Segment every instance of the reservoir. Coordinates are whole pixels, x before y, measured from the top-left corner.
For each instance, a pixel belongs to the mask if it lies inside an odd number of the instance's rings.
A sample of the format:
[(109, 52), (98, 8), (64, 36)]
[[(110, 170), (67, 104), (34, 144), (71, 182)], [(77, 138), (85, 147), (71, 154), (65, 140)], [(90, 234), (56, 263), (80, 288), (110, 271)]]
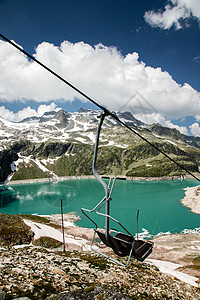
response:
[[(117, 180), (112, 194), (111, 207), (111, 216), (118, 220), (133, 234), (136, 230), (136, 218), (138, 208), (139, 210), (139, 232), (153, 235), (170, 232), (172, 233), (181, 232), (185, 229), (192, 230), (200, 228), (200, 216), (191, 212), (189, 208), (184, 207), (180, 201), (185, 196), (184, 188), (195, 186), (199, 184), (195, 179), (186, 179), (184, 180), (141, 181)], [(60, 199), (63, 198), (63, 209), (64, 213), (73, 212), (80, 216), (80, 220), (75, 224), (84, 227), (92, 228), (95, 226), (81, 212), (81, 207), (91, 209), (104, 197), (104, 191), (101, 185), (94, 179), (75, 179), (73, 180), (47, 182), (27, 184), (21, 184), (1, 187), (0, 194), (0, 212), (11, 214), (37, 214), (42, 215), (59, 214), (61, 210), (60, 205)], [(104, 218), (95, 213), (91, 213), (91, 217), (98, 223), (98, 227), (104, 228)], [(115, 222), (111, 222), (111, 227), (116, 227)]]

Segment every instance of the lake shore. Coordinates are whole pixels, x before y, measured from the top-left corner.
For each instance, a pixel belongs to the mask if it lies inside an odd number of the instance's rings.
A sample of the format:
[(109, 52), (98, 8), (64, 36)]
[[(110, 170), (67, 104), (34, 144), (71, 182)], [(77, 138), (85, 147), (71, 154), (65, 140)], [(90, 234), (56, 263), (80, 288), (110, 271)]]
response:
[[(7, 183), (7, 185), (29, 184), (34, 183), (50, 182), (57, 181), (73, 180), (84, 179), (95, 179), (94, 175), (83, 175), (79, 176), (67, 176), (48, 178), (29, 179), (23, 180), (12, 180)], [(137, 177), (123, 176), (124, 175), (116, 177), (120, 180), (124, 180), (143, 181), (153, 181), (172, 180), (181, 180), (184, 178), (180, 176), (173, 176), (153, 177)], [(105, 178), (114, 177), (114, 175), (103, 175), (102, 178)], [(190, 175), (184, 175), (184, 177), (185, 179), (192, 178)]]
[(200, 214), (200, 186), (194, 186), (196, 187), (192, 187), (184, 189), (185, 191), (185, 197), (182, 199), (181, 200), (182, 204), (187, 207), (190, 208), (191, 212), (195, 213), (196, 214)]
[(34, 179), (18, 180), (13, 180), (8, 182), (7, 185), (11, 185), (26, 184), (37, 183), (48, 182), (61, 181), (70, 180), (87, 179), (92, 179), (95, 177), (92, 175), (85, 175), (83, 176), (65, 176), (61, 177), (43, 178)]

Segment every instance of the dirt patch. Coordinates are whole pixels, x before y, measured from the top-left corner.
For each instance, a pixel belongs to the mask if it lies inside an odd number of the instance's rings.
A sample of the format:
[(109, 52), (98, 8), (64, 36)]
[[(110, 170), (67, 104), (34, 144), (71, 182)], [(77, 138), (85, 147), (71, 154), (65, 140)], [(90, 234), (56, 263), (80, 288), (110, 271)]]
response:
[(195, 234), (175, 234), (164, 236), (154, 238), (153, 241), (155, 245), (152, 253), (148, 258), (163, 260), (179, 264), (183, 267), (179, 270), (190, 275), (200, 278), (200, 260), (198, 259), (200, 254), (200, 233)]

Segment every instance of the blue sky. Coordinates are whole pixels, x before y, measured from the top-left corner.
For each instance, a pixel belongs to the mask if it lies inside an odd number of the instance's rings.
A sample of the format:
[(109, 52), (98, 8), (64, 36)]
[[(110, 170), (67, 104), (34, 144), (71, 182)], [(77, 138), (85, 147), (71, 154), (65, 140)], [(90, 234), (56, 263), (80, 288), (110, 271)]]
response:
[[(102, 105), (114, 110), (129, 110), (137, 117), (148, 123), (158, 122), (165, 126), (175, 127), (187, 134), (200, 135), (200, 0), (159, 0), (155, 1), (147, 0), (109, 0), (89, 1), (43, 0), (39, 1), (31, 0), (0, 0), (0, 23), (1, 33), (14, 41), (64, 77)], [(69, 111), (77, 110), (81, 107), (94, 108), (94, 106), (87, 102), (62, 84), (18, 53), (2, 41), (0, 47), (0, 115), (14, 120), (18, 120), (29, 115), (40, 114), (46, 110), (62, 108)]]

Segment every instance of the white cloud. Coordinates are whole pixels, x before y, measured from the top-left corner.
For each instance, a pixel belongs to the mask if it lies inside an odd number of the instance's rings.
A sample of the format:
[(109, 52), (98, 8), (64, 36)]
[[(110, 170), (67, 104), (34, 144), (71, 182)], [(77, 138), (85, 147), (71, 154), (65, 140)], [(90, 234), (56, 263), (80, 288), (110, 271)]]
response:
[(166, 120), (166, 122), (162, 124), (163, 126), (171, 128), (174, 128), (181, 132), (183, 134), (188, 135), (188, 130), (186, 126), (180, 126), (173, 124), (170, 120)]
[(57, 111), (61, 109), (54, 104), (56, 103), (52, 103), (49, 105), (40, 105), (37, 110), (30, 108), (29, 106), (21, 110), (16, 113), (7, 109), (3, 106), (0, 107), (0, 116), (8, 120), (16, 122), (20, 121), (27, 117), (31, 117), (35, 116), (39, 117), (43, 115), (45, 112), (52, 111)]
[(200, 20), (200, 1), (198, 0), (170, 0), (163, 11), (159, 10), (158, 12), (152, 11), (154, 10), (145, 12), (144, 18), (147, 23), (153, 27), (159, 27), (162, 29), (170, 29), (173, 25), (177, 31), (178, 30), (182, 28), (182, 21), (185, 21), (185, 25), (187, 26), (187, 20), (192, 16)]
[(184, 9), (177, 6), (171, 7), (170, 5), (166, 5), (165, 7), (165, 11), (163, 12), (159, 12), (149, 11), (145, 13), (144, 17), (146, 22), (153, 27), (159, 27), (163, 29), (168, 29), (172, 27), (174, 25), (177, 30), (181, 28), (181, 26), (179, 20), (184, 18), (185, 19), (189, 17), (190, 16), (189, 12)]
[(37, 110), (37, 114), (38, 116), (42, 116), (45, 112), (54, 111), (58, 111), (62, 108), (56, 107), (58, 106), (54, 103), (52, 103), (48, 105), (40, 105)]
[(191, 133), (195, 136), (200, 136), (200, 127), (198, 123), (193, 123), (190, 127)]
[(197, 18), (200, 19), (200, 1), (198, 0), (172, 0), (173, 4), (176, 5), (185, 6), (190, 12), (191, 10), (192, 15)]
[[(58, 47), (46, 42), (38, 45), (36, 49), (35, 57), (92, 98), (96, 101), (112, 110), (118, 110), (135, 94), (140, 94), (145, 101), (142, 102), (143, 109), (147, 109), (149, 104), (156, 109), (158, 113), (165, 116), (169, 119), (176, 119), (190, 115), (195, 115), (198, 110), (200, 111), (200, 93), (195, 90), (186, 83), (182, 86), (174, 81), (168, 72), (164, 72), (159, 68), (153, 68), (140, 61), (138, 53), (130, 53), (123, 57), (119, 51), (112, 47), (106, 47), (100, 44), (94, 47), (82, 42), (73, 44), (67, 41), (65, 41)], [(31, 99), (40, 102), (62, 99), (64, 101), (72, 101), (76, 98), (86, 101), (85, 99), (34, 62), (29, 61), (26, 56), (18, 51), (6, 42), (0, 41), (0, 99), (3, 101), (8, 101)], [(137, 106), (137, 99), (133, 98), (130, 106)]]
[(200, 122), (200, 115), (196, 115), (195, 118), (197, 122)]
[(200, 63), (200, 55), (196, 55), (198, 56), (194, 57), (194, 61), (197, 63)]
[(160, 114), (158, 113), (150, 113), (152, 114), (148, 114), (134, 115), (136, 118), (147, 124), (151, 124), (156, 123), (161, 124), (163, 126), (171, 128), (174, 128), (178, 130), (183, 134), (188, 135), (188, 131), (187, 127), (183, 126), (179, 126), (174, 124), (169, 120), (168, 120)]

